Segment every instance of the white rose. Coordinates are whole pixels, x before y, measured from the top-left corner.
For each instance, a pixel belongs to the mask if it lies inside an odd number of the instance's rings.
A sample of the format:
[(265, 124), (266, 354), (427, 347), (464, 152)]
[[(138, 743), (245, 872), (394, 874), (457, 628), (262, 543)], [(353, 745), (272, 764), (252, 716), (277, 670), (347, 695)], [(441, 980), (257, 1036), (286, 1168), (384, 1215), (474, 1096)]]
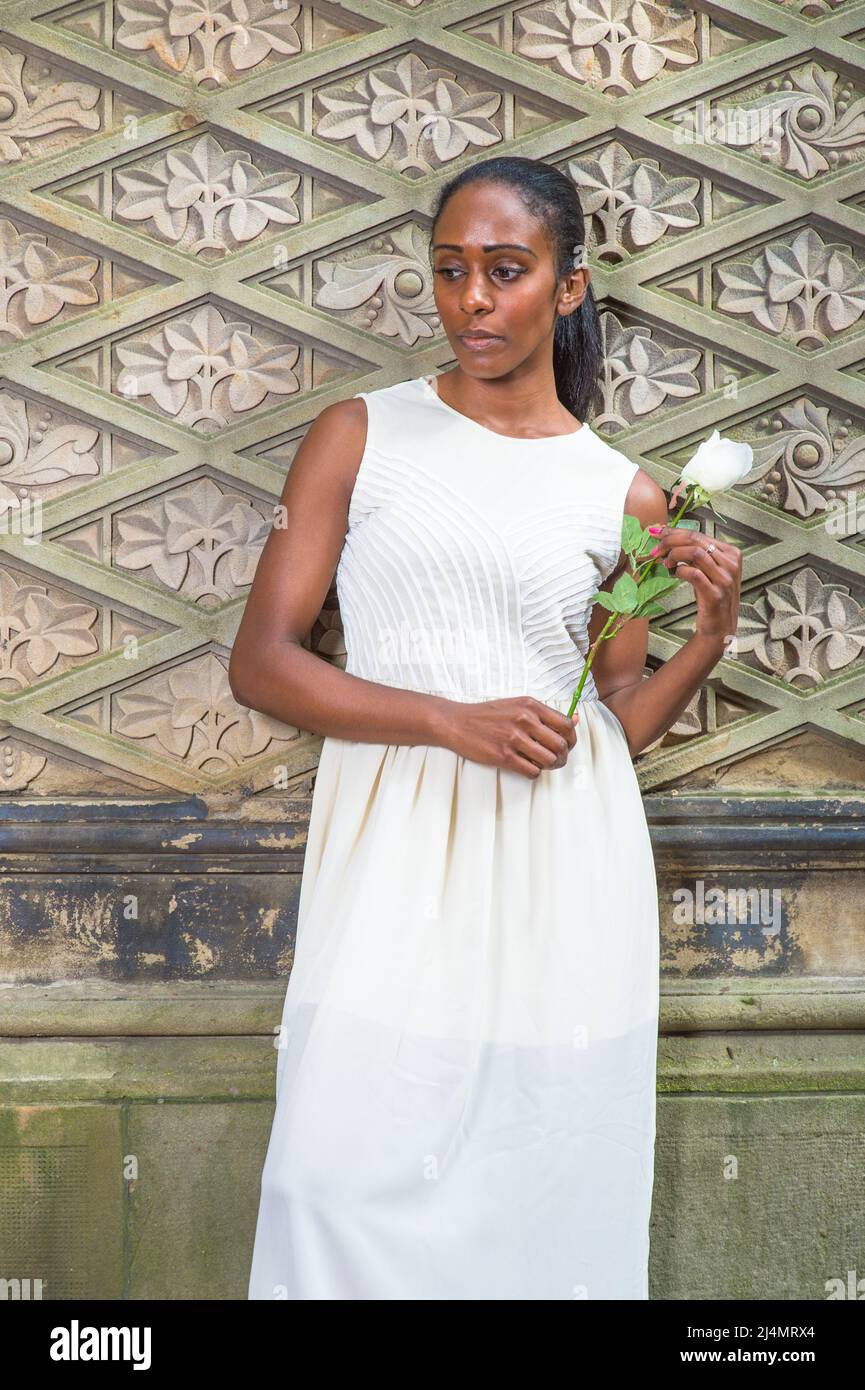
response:
[(708, 493), (722, 492), (744, 479), (751, 470), (753, 463), (753, 450), (749, 444), (720, 437), (717, 427), (708, 439), (702, 442), (691, 459), (685, 466), (680, 475), (682, 481), (689, 484), (696, 484)]

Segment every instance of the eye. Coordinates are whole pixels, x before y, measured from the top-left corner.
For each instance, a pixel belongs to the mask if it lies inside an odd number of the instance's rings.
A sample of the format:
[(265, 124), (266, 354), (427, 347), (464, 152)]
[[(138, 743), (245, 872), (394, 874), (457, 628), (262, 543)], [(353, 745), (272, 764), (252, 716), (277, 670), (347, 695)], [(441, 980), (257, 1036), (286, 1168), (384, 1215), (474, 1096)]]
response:
[[(497, 275), (504, 271), (507, 276), (503, 283), (510, 283), (512, 280), (525, 272), (525, 268), (520, 266), (497, 266), (492, 273)], [(458, 267), (449, 267), (445, 266), (434, 270), (434, 274), (442, 276), (449, 281), (456, 275), (461, 273)]]

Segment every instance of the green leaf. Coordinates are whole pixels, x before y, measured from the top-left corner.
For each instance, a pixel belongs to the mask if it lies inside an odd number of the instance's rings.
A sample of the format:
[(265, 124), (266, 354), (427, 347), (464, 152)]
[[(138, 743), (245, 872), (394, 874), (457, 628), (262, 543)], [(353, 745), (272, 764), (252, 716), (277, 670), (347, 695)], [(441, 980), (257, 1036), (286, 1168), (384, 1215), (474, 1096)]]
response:
[(649, 618), (660, 615), (665, 613), (666, 611), (662, 606), (656, 603), (649, 603), (648, 605), (642, 606), (633, 613), (633, 618)]
[(600, 591), (595, 595), (590, 596), (590, 603), (593, 599), (598, 604), (609, 611), (614, 612), (618, 612), (616, 605), (610, 593), (606, 591)]
[(658, 597), (678, 586), (681, 581), (666, 573), (649, 576), (638, 585), (641, 602), (642, 601)]
[(643, 541), (644, 531), (637, 517), (626, 513), (623, 517), (621, 536), (621, 548), (630, 555), (639, 549)]
[(616, 582), (612, 591), (612, 596), (616, 611), (623, 614), (631, 613), (639, 601), (639, 588), (633, 577), (628, 573), (623, 573)]

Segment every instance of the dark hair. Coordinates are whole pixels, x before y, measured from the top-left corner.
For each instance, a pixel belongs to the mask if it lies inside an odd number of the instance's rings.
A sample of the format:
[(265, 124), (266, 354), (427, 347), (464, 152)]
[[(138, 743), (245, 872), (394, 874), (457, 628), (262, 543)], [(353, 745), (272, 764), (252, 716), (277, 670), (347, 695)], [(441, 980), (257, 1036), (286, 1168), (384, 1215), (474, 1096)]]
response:
[[(530, 211), (543, 223), (553, 250), (556, 280), (564, 278), (574, 269), (576, 259), (585, 245), (585, 222), (576, 187), (564, 173), (544, 161), (516, 156), (500, 156), (478, 161), (457, 174), (442, 187), (433, 211), (432, 231), (450, 197), (466, 185), (477, 181), (505, 183), (516, 189)], [(554, 333), (553, 360), (556, 390), (559, 399), (578, 420), (585, 422), (596, 391), (603, 357), (601, 325), (590, 285), (578, 308), (569, 315), (558, 315)]]

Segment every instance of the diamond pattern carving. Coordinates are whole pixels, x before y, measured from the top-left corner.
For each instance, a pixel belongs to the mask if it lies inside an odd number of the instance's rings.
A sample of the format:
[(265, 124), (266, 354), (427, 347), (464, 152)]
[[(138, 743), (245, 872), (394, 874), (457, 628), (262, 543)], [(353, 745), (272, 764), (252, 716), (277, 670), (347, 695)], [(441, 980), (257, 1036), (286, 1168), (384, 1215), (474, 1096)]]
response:
[(115, 436), (71, 414), (29, 399), (10, 390), (0, 391), (0, 504), (11, 506), (39, 503), (74, 490), (90, 478), (107, 475), (153, 454), (155, 449), (143, 442)]
[[(416, 222), (391, 229), (389, 233), (355, 244), (348, 253), (322, 257), (315, 265), (311, 302), (315, 308), (326, 310), (337, 321), (411, 347), (433, 336), (440, 326), (433, 293), (433, 282), (428, 253), (428, 237)], [(294, 298), (298, 295), (297, 273), (294, 269), (264, 278), (268, 288)]]
[(745, 370), (715, 351), (683, 345), (675, 335), (662, 328), (645, 324), (629, 324), (616, 309), (599, 310), (605, 353), (605, 363), (596, 399), (596, 411), (593, 422), (610, 436), (661, 409), (669, 412), (678, 403), (736, 383), (745, 376)]
[(758, 496), (772, 505), (807, 519), (817, 513), (826, 513), (836, 501), (843, 509), (846, 492), (865, 480), (865, 437), (861, 420), (854, 431), (850, 415), (800, 396), (760, 420), (761, 434), (753, 440), (754, 464), (746, 483), (740, 485), (740, 491)]
[(691, 139), (709, 123), (715, 140), (726, 147), (741, 150), (803, 180), (814, 180), (865, 158), (865, 93), (861, 84), (842, 77), (838, 72), (816, 61), (809, 61), (767, 81), (759, 81), (719, 99), (679, 112), (678, 132)]
[(292, 225), (301, 219), (294, 196), (301, 179), (297, 173), (264, 171), (247, 151), (223, 145), (209, 132), (190, 146), (176, 148), (138, 165), (129, 166), (115, 175), (121, 195), (114, 204), (115, 217), (127, 222), (144, 222), (154, 236), (197, 255), (226, 253), (256, 238), (273, 225)]
[(102, 5), (83, 5), (65, 13), (59, 22), (75, 33), (135, 59), (156, 71), (209, 87), (237, 81), (260, 69), (265, 71), (336, 42), (361, 35), (368, 27), (360, 15), (337, 18), (332, 5), (326, 11), (284, 0), (204, 0), (199, 4), (182, 0), (103, 0)]
[(273, 518), (267, 504), (203, 476), (116, 512), (111, 546), (106, 544), (107, 527), (89, 525), (65, 532), (57, 542), (95, 561), (133, 572), (170, 591), (178, 593), (209, 609), (247, 591)]
[(257, 712), (236, 705), (229, 689), (225, 664), (213, 652), (147, 678), (113, 697), (113, 727), (124, 737), (144, 740), (175, 758), (188, 760), (195, 768), (235, 767), (261, 753), (273, 740), (285, 747), (288, 741), (286, 727)]
[(135, 639), (149, 629), (149, 624), (138, 622), (93, 601), (82, 601), (57, 582), (42, 582), (10, 565), (3, 565), (0, 569), (0, 694), (14, 694), (33, 685), (43, 677), (56, 676), (75, 667), (98, 653), (120, 647), (129, 638)]
[(732, 12), (721, 20), (693, 7), (648, 0), (547, 0), (541, 3), (502, 12), (497, 22), (486, 16), (479, 25), (470, 22), (465, 31), (493, 45), (510, 49), (527, 61), (613, 96), (633, 92), (649, 82), (667, 79), (753, 40), (738, 31)]
[(807, 566), (795, 573), (789, 581), (774, 582), (753, 602), (743, 602), (737, 636), (737, 654), (788, 682), (815, 684), (849, 668), (857, 660), (865, 646), (865, 607), (850, 593), (850, 586), (824, 580), (813, 567)]
[(93, 305), (116, 301), (155, 282), (143, 272), (129, 272), (98, 256), (80, 253), (68, 242), (54, 235), (35, 231), (7, 217), (0, 217), (0, 335), (20, 339), (44, 325), (67, 321), (77, 313)]

